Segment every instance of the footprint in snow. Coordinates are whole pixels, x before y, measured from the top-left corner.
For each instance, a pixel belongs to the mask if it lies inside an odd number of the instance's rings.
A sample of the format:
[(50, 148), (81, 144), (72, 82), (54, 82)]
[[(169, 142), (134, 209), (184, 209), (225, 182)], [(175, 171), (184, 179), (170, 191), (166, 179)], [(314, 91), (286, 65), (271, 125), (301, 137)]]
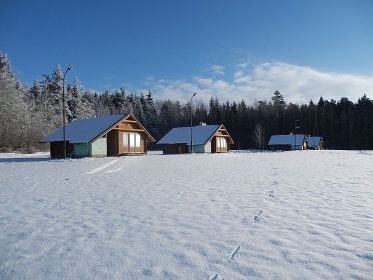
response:
[(269, 196), (272, 197), (274, 197), (274, 191), (273, 190), (269, 192)]
[(259, 215), (255, 215), (254, 218), (254, 222), (259, 222), (257, 223), (261, 222), (262, 218), (260, 218), (261, 213), (262, 215), (263, 210), (262, 210), (257, 214)]
[[(219, 278), (218, 274), (213, 275), (210, 279), (211, 280), (218, 280), (221, 278)], [(220, 280), (224, 280), (224, 278), (223, 278)]]
[(240, 246), (236, 247), (235, 249), (231, 254), (229, 258), (229, 261), (235, 261), (235, 257), (239, 254), (240, 248)]
[(211, 280), (217, 280), (218, 278), (218, 274), (216, 274), (209, 279)]
[[(213, 275), (210, 279), (211, 280), (219, 280), (220, 279), (218, 275), (219, 274), (217, 274)], [(220, 280), (225, 280), (223, 278)]]

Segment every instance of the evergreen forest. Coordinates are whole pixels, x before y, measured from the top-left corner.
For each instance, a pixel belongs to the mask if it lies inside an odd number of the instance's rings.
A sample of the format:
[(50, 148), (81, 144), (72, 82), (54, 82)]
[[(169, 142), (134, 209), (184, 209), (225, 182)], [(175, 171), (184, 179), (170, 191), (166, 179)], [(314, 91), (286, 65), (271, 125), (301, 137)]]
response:
[[(124, 114), (133, 113), (136, 117), (153, 136), (157, 140), (164, 136), (171, 128), (182, 126), (190, 126), (192, 113), (193, 126), (203, 122), (209, 124), (224, 124), (236, 144), (230, 149), (265, 149), (271, 135), (295, 133), (323, 137), (325, 149), (373, 149), (373, 101), (363, 93), (356, 103), (343, 96), (338, 100), (326, 100), (321, 96), (317, 102), (310, 101), (309, 104), (294, 104), (286, 100), (282, 94), (275, 89), (273, 95), (263, 97), (269, 101), (259, 101), (249, 105), (243, 100), (239, 102), (222, 101), (212, 97), (208, 104), (197, 102), (182, 103), (177, 100), (155, 100), (151, 90), (145, 93), (128, 93), (123, 87), (111, 92), (106, 91), (101, 93), (87, 91), (81, 85), (79, 79), (75, 78), (72, 83), (65, 85), (66, 104), (65, 102), (66, 123), (79, 119), (117, 114)], [(0, 53), (0, 152), (16, 151), (31, 152), (49, 147), (38, 143), (42, 138), (62, 126), (62, 103), (63, 70), (59, 65), (50, 75), (41, 75), (40, 80), (34, 81), (32, 86), (24, 86), (13, 72), (9, 60), (6, 55)], [(148, 148), (153, 149), (161, 148), (152, 143)]]

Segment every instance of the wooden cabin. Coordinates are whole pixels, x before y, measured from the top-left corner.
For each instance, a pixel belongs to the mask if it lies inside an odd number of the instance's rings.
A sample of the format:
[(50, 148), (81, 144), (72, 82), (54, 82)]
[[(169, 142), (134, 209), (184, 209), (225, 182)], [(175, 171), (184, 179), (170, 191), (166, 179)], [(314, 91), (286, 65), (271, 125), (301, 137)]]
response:
[(157, 144), (163, 145), (163, 154), (181, 154), (193, 152), (196, 153), (214, 153), (229, 152), (230, 148), (230, 145), (234, 143), (233, 140), (224, 126), (225, 125), (207, 125), (203, 123), (201, 125), (190, 127), (180, 127), (171, 129), (164, 137), (159, 140)]
[[(72, 157), (100, 157), (147, 153), (147, 143), (156, 141), (136, 118), (132, 113), (128, 115), (116, 115), (93, 118), (88, 119), (76, 120), (66, 125), (65, 129), (66, 133), (65, 135), (67, 151), (66, 154)], [(40, 141), (42, 143), (50, 143), (50, 154), (52, 158), (63, 158), (64, 154), (63, 147), (63, 128), (61, 128), (47, 136)]]
[(285, 151), (294, 150), (302, 150), (306, 149), (307, 145), (306, 142), (306, 138), (304, 134), (291, 134), (287, 135), (272, 135), (268, 144), (269, 149), (274, 150), (281, 150)]

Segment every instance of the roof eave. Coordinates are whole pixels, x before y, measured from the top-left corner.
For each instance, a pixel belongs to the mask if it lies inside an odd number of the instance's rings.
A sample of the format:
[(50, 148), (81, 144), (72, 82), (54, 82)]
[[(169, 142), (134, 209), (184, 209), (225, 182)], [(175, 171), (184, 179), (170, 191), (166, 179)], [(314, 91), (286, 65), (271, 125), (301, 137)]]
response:
[(102, 137), (104, 135), (105, 135), (121, 122), (131, 117), (135, 120), (140, 127), (140, 128), (144, 130), (145, 133), (148, 137), (148, 141), (151, 142), (155, 142), (155, 140), (151, 135), (145, 128), (137, 119), (132, 113), (130, 113), (119, 120), (111, 126), (105, 130), (97, 136), (90, 140), (88, 143), (91, 143)]
[(230, 141), (229, 144), (234, 144), (234, 142), (229, 133), (223, 124), (221, 124), (213, 133), (207, 140), (204, 144), (206, 144), (209, 140), (210, 142), (215, 135), (216, 137), (215, 133), (221, 129), (224, 129), (222, 130), (226, 131), (227, 135), (221, 136), (224, 137), (228, 137), (229, 141)]

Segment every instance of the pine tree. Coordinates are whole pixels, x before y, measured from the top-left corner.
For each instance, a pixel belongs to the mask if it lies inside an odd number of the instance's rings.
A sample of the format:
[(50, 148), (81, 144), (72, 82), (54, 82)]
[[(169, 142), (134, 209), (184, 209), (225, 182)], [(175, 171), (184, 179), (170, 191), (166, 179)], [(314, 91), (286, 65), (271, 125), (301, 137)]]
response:
[(145, 120), (145, 116), (144, 114), (142, 105), (141, 98), (136, 95), (134, 95), (132, 99), (133, 113), (136, 117), (141, 123)]
[(274, 92), (274, 96), (271, 97), (272, 102), (273, 100), (273, 105), (276, 106), (280, 106), (285, 107), (286, 105), (286, 101), (285, 103), (284, 98), (281, 93), (277, 90)]
[(128, 106), (127, 102), (128, 102), (125, 89), (123, 88), (118, 89), (120, 90), (116, 90), (113, 96), (112, 101), (114, 106), (114, 110), (113, 113), (116, 114), (128, 114)]
[(79, 78), (78, 80), (77, 76), (74, 80), (72, 85), (68, 85), (67, 90), (67, 111), (66, 111), (68, 122), (78, 119), (83, 119), (93, 117), (94, 113), (92, 108), (92, 104), (89, 103), (87, 99), (83, 99), (84, 88), (80, 84)]
[(373, 120), (373, 101), (364, 94), (361, 98), (358, 99), (357, 108), (357, 112), (358, 118), (356, 118), (354, 127), (359, 131), (361, 136), (357, 136), (358, 138), (358, 149), (373, 149), (373, 125), (372, 127)]
[(144, 121), (144, 125), (149, 132), (153, 135), (158, 138), (159, 136), (159, 131), (156, 125), (157, 114), (153, 98), (152, 92), (149, 90), (143, 102)]

